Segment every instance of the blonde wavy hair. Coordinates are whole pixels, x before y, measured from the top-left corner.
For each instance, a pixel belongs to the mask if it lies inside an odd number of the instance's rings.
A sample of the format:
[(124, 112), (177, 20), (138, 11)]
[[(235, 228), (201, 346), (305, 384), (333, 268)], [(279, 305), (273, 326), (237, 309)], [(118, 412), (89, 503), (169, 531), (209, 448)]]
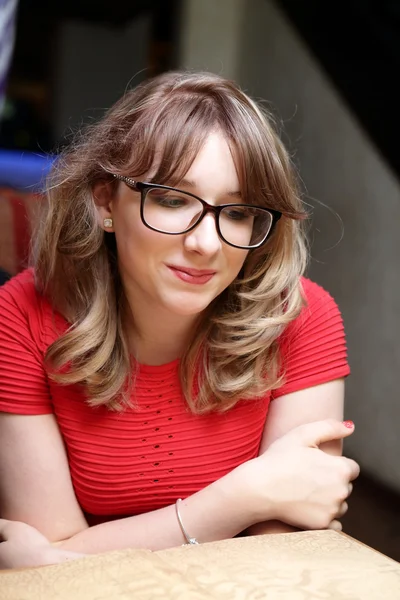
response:
[(108, 182), (114, 191), (117, 183), (112, 173), (136, 178), (156, 168), (152, 181), (176, 186), (187, 172), (209, 133), (217, 129), (223, 132), (231, 150), (245, 202), (266, 206), (283, 214), (267, 244), (249, 252), (240, 275), (209, 307), (199, 320), (191, 342), (179, 362), (182, 389), (191, 411), (195, 413), (229, 409), (240, 399), (257, 398), (282, 384), (284, 375), (279, 354), (279, 337), (290, 322), (297, 317), (303, 305), (301, 277), (306, 266), (307, 254), (302, 222), (306, 215), (291, 162), (275, 130), (270, 116), (232, 82), (213, 74), (170, 72), (150, 80), (127, 92), (99, 121), (82, 131), (56, 161), (48, 180), (46, 213), (37, 231), (34, 255), (35, 280), (39, 291), (48, 297), (53, 307), (67, 319), (70, 328), (48, 347), (45, 359), (51, 377), (61, 384), (79, 384), (83, 386), (90, 406), (107, 405), (110, 409), (119, 410), (130, 405), (135, 371), (125, 329), (126, 300), (118, 269), (118, 258), (114, 235), (103, 231), (98, 222), (93, 186), (100, 182)]

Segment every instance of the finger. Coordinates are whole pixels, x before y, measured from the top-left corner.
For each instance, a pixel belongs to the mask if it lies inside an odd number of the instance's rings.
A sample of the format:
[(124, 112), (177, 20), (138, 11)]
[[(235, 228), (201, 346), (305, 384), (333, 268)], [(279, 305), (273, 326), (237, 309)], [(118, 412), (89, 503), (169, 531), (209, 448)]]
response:
[(346, 464), (349, 470), (349, 480), (352, 481), (358, 478), (358, 477), (360, 473), (360, 468), (358, 464), (352, 459), (345, 457), (341, 457), (342, 459)]
[(340, 507), (338, 512), (336, 516), (339, 518), (343, 516), (347, 513), (348, 509), (348, 505), (347, 502), (343, 502)]
[(339, 520), (334, 520), (329, 524), (328, 529), (336, 531), (342, 531), (342, 525)]
[(348, 485), (348, 496), (350, 496), (353, 490), (353, 485), (354, 484), (350, 483)]
[(0, 519), (0, 542), (4, 542), (7, 541), (8, 537), (8, 533), (9, 527), (12, 522), (8, 520), (4, 519)]
[(300, 426), (292, 430), (289, 435), (298, 436), (303, 444), (310, 447), (316, 447), (325, 442), (342, 439), (351, 435), (354, 431), (354, 424), (350, 421), (342, 422), (331, 419), (325, 419), (327, 420), (318, 421)]

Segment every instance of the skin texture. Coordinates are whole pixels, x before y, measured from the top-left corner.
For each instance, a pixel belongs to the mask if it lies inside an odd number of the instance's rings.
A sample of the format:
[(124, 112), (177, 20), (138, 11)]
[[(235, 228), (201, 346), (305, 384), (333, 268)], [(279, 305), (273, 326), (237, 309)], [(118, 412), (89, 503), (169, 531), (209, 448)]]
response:
[[(345, 388), (344, 381), (340, 379), (282, 396), (273, 401), (270, 406), (262, 440), (260, 447), (260, 454), (265, 453), (273, 442), (300, 425), (327, 418), (343, 420), (344, 404), (344, 394)], [(276, 521), (268, 521), (256, 524), (247, 530), (247, 534), (252, 535), (271, 533), (285, 533), (298, 530), (288, 524)], [(320, 448), (327, 453), (338, 456), (342, 455), (342, 440), (332, 440), (321, 445)], [(341, 530), (341, 523), (336, 519), (331, 523), (330, 527), (336, 530)], [(347, 503), (342, 510), (341, 517), (347, 510)]]
[[(118, 247), (119, 267), (129, 304), (141, 337), (132, 341), (132, 348), (140, 362), (148, 364), (162, 364), (177, 358), (184, 348), (191, 330), (199, 314), (235, 279), (249, 251), (226, 245), (218, 236), (213, 215), (208, 214), (192, 232), (179, 236), (164, 235), (153, 231), (144, 226), (140, 218), (140, 194), (120, 182), (116, 195), (111, 196), (109, 186), (100, 186), (94, 191), (99, 204), (99, 221), (102, 226), (105, 218), (112, 217)], [(194, 193), (213, 205), (238, 202), (239, 183), (233, 160), (227, 142), (220, 132), (211, 133), (184, 178), (189, 184), (180, 185), (181, 189)], [(198, 269), (215, 270), (215, 274), (210, 281), (203, 285), (194, 285), (183, 281), (174, 275), (167, 265), (175, 265)]]

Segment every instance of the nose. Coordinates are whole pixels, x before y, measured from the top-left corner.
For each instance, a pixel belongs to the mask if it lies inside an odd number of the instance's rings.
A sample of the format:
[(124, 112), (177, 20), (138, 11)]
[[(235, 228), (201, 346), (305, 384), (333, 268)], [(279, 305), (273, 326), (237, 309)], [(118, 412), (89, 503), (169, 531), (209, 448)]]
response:
[(222, 241), (219, 237), (216, 227), (215, 216), (209, 213), (205, 215), (201, 222), (195, 228), (195, 229), (185, 235), (184, 243), (185, 247), (188, 251), (196, 252), (203, 255), (211, 256), (218, 252), (221, 249)]

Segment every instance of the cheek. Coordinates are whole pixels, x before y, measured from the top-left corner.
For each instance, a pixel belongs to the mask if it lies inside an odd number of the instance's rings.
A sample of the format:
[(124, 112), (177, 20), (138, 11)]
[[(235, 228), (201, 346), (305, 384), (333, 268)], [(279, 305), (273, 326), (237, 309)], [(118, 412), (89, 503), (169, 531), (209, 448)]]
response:
[(233, 247), (226, 258), (227, 262), (227, 276), (229, 276), (232, 282), (234, 280), (241, 270), (243, 266), (248, 255), (249, 251), (241, 250), (235, 250)]
[(114, 226), (118, 255), (118, 261), (126, 267), (135, 266), (135, 271), (137, 266), (144, 258), (148, 256), (151, 245), (147, 238), (145, 226), (142, 228), (137, 222), (126, 219), (121, 219), (116, 222)]
[(115, 225), (115, 229), (118, 251), (118, 255), (120, 262), (127, 266), (135, 266), (135, 270), (146, 264), (157, 259), (162, 261), (172, 247), (176, 246), (176, 242), (172, 236), (168, 236), (155, 232), (144, 226), (140, 219), (130, 220), (125, 219)]
[(152, 232), (142, 223), (140, 215), (139, 206), (121, 202), (118, 206), (118, 210), (114, 213), (114, 228), (118, 246), (121, 248), (131, 248), (132, 247), (146, 245), (146, 240)]

